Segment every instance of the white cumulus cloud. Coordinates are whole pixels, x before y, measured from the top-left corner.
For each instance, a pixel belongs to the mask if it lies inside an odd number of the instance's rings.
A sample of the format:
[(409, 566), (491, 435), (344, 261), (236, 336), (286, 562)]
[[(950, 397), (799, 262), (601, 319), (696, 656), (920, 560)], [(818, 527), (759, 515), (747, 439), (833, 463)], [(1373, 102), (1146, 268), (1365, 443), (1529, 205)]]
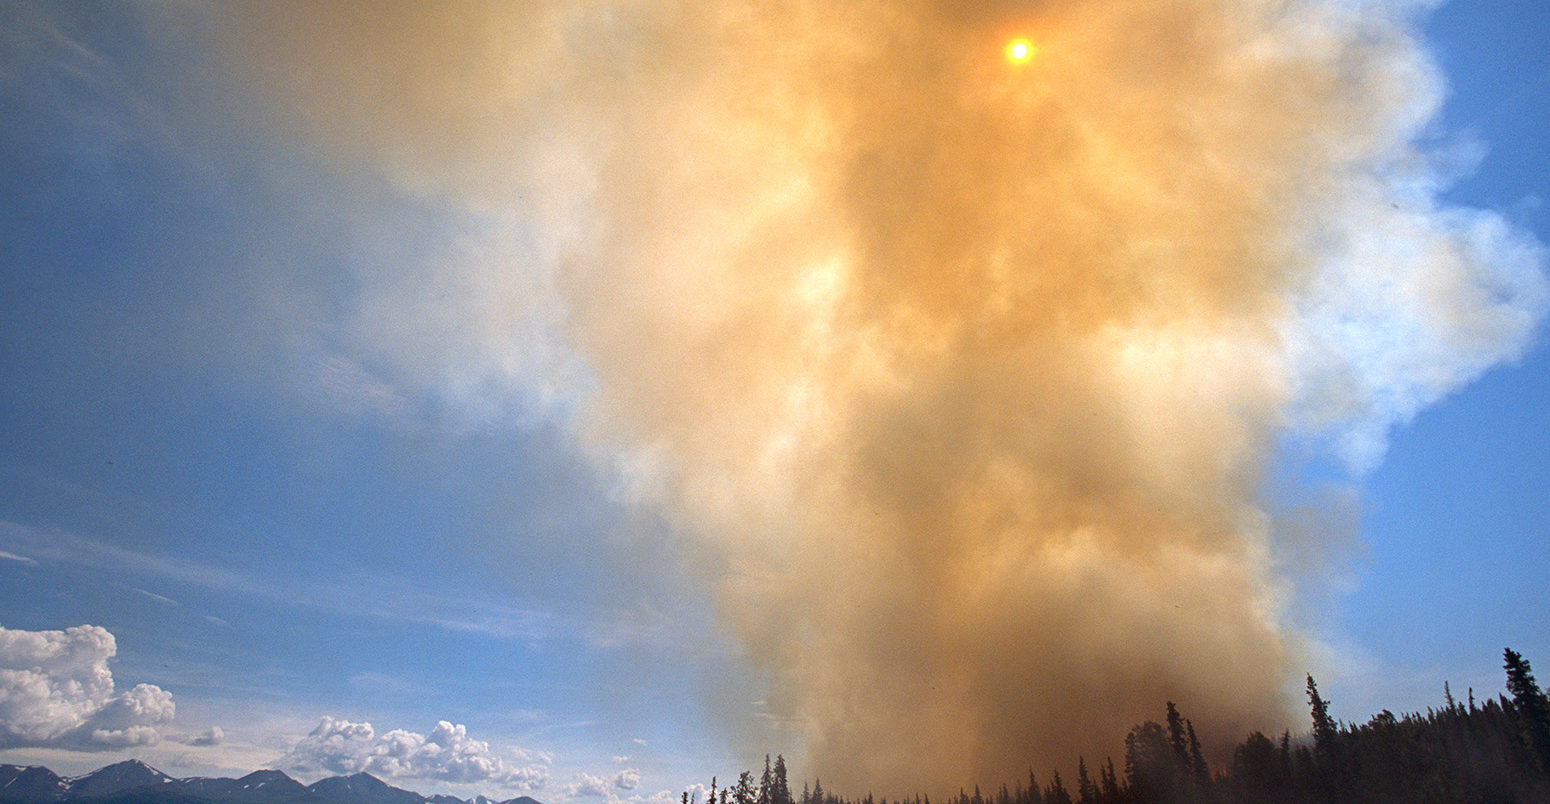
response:
[(224, 739), (224, 730), (219, 726), (211, 726), (203, 732), (192, 735), (187, 735), (174, 739), (187, 745), (198, 747), (204, 747), (220, 745)]
[(640, 774), (639, 770), (632, 768), (627, 768), (618, 772), (613, 778), (613, 786), (621, 790), (633, 790), (640, 784)]
[(117, 692), (108, 662), (116, 653), (116, 642), (112, 634), (99, 626), (83, 625), (60, 631), (30, 631), (0, 628), (0, 747), (43, 746), (90, 750), (154, 744), (161, 738), (158, 729), (172, 720), (176, 709), (170, 693), (154, 685), (140, 684), (125, 692)]
[(577, 773), (573, 781), (564, 787), (563, 792), (566, 798), (577, 797), (586, 797), (603, 798), (609, 795), (610, 782), (601, 777), (585, 773)]
[(489, 743), (468, 737), (466, 727), (440, 720), (427, 736), (397, 728), (379, 735), (370, 724), (324, 716), (315, 729), (293, 747), (277, 762), (282, 768), (303, 773), (320, 772), (343, 774), (366, 772), (386, 778), (409, 778), (461, 783), (495, 784), (520, 791), (537, 791), (548, 781), (547, 755), (519, 750), (514, 754), (527, 764), (512, 764), (490, 749)]

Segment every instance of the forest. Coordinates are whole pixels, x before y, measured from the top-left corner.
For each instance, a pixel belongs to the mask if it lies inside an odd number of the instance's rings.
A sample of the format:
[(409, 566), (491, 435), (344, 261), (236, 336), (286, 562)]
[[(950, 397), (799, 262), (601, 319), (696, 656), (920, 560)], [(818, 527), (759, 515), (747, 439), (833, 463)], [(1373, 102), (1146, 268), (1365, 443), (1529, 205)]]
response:
[[(1505, 649), (1506, 693), (1477, 703), (1471, 689), (1464, 703), (1457, 700), (1445, 682), (1442, 706), (1400, 716), (1385, 710), (1361, 725), (1334, 720), (1311, 675), (1305, 679), (1311, 730), (1300, 735), (1251, 733), (1233, 750), (1230, 763), (1215, 768), (1206, 761), (1191, 721), (1183, 716), (1173, 702), (1165, 702), (1163, 722), (1147, 721), (1133, 727), (1125, 738), (1119, 765), (1111, 756), (1091, 766), (1081, 757), (1072, 776), (1052, 770), (1042, 782), (1035, 773), (990, 792), (975, 787), (937, 804), (1313, 804), (1356, 802), (1524, 802), (1550, 802), (1550, 703), (1521, 653)], [(932, 804), (929, 795), (890, 800), (867, 794), (856, 799), (824, 791), (819, 779), (792, 795), (784, 757), (768, 758), (757, 782), (752, 771), (743, 771), (733, 785), (718, 789), (714, 777), (702, 803), (697, 794), (683, 793), (682, 804)]]

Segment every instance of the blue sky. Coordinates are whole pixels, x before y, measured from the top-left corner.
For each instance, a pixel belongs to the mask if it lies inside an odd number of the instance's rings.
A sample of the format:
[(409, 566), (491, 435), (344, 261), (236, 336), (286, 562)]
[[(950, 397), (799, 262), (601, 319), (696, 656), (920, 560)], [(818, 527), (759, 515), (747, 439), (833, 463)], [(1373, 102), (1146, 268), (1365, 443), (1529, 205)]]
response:
[[(1330, 681), (1352, 701), (1338, 705), (1343, 716), (1360, 719), (1378, 708), (1413, 709), (1432, 703), (1440, 678), (1449, 678), (1454, 689), (1496, 690), (1500, 649), (1519, 646), (1530, 654), (1544, 652), (1550, 623), (1532, 604), (1550, 581), (1544, 538), (1548, 514), (1542, 489), (1544, 476), (1543, 439), (1550, 429), (1545, 400), (1550, 384), (1550, 358), (1541, 339), (1520, 363), (1495, 370), (1394, 432), (1384, 464), (1362, 481), (1361, 545), (1352, 553), (1351, 591), (1339, 599), (1339, 623), (1354, 643), (1369, 652), (1368, 678)], [(1544, 242), (1550, 235), (1550, 216), (1544, 205), (1550, 149), (1525, 123), (1543, 115), (1550, 92), (1550, 60), (1543, 43), (1550, 10), (1533, 3), (1447, 3), (1429, 18), (1426, 31), (1451, 85), (1440, 128), (1472, 136), (1482, 147), (1480, 162), (1446, 194), (1467, 203), (1504, 210)], [(1391, 684), (1412, 692), (1382, 689)]]
[[(554, 328), (540, 313), (489, 336), (486, 307), (436, 303), (477, 294), (466, 273), (436, 267), (480, 262), (493, 240), (540, 253), (551, 240), (539, 214), (513, 219), (489, 203), (446, 204), (437, 182), (341, 167), (330, 146), (296, 147), (298, 122), (268, 113), (207, 51), (207, 28), (132, 6), (17, 6), (0, 12), (0, 414), (0, 627), (34, 633), (91, 624), (113, 634), (115, 695), (146, 683), (172, 694), (176, 717), (145, 715), (160, 741), (121, 747), (13, 732), (0, 760), (78, 772), (133, 754), (175, 775), (243, 772), (288, 758), (299, 776), (323, 772), (304, 739), (326, 717), (429, 736), (440, 720), (463, 725), (501, 769), (471, 781), (431, 762), (392, 782), (419, 790), (530, 792), (543, 800), (650, 797), (747, 766), (767, 751), (800, 752), (801, 737), (766, 710), (767, 672), (717, 613), (714, 587), (727, 559), (696, 541), (707, 520), (641, 505), (573, 426), (569, 359), (541, 347)], [(1283, 548), (1303, 591), (1288, 611), (1316, 642), (1307, 659), (1339, 718), (1435, 705), (1445, 679), (1457, 694), (1496, 695), (1502, 647), (1550, 662), (1545, 449), (1550, 448), (1550, 353), (1537, 335), (1525, 355), (1450, 393), (1392, 431), (1381, 464), (1354, 473), (1322, 447), (1289, 438), (1274, 462), (1302, 516), (1329, 523), (1315, 545)], [(1423, 18), (1427, 46), (1448, 81), (1445, 106), (1425, 132), (1469, 167), (1440, 198), (1496, 211), (1541, 242), (1550, 242), (1550, 154), (1539, 122), (1550, 118), (1550, 11), (1543, 2), (1448, 2)], [(362, 278), (361, 265), (389, 266), (380, 285)]]

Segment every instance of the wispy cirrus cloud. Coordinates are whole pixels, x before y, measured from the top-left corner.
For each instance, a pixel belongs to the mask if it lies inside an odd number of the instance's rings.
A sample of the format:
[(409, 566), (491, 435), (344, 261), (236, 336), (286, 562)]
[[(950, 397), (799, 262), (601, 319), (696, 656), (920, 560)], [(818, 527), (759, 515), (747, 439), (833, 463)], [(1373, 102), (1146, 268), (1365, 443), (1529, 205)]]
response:
[[(566, 631), (565, 625), (547, 611), (493, 602), (453, 592), (406, 589), (404, 581), (388, 576), (356, 572), (331, 585), (307, 584), (304, 588), (292, 579), (260, 577), (186, 559), (141, 552), (59, 530), (36, 528), (0, 519), (0, 544), (37, 556), (33, 563), (64, 564), (102, 571), (139, 575), (216, 592), (261, 600), (279, 605), (320, 609), (335, 614), (361, 616), (504, 640), (542, 641)], [(125, 587), (134, 594), (177, 606), (173, 599), (135, 587)], [(224, 619), (205, 617), (215, 625), (226, 625)], [(382, 589), (394, 589), (393, 595), (382, 595)]]
[(43, 563), (75, 565), (95, 569), (150, 576), (215, 591), (279, 600), (287, 599), (272, 586), (226, 569), (172, 557), (161, 556), (131, 550), (57, 529), (41, 529), (0, 519), (0, 542), (24, 550)]
[(136, 587), (125, 587), (128, 591), (145, 598), (173, 607), (179, 607), (182, 605), (177, 601), (162, 595), (158, 594)]
[(0, 550), (0, 560), (10, 561), (29, 565), (36, 566), (37, 562), (33, 559), (6, 551)]

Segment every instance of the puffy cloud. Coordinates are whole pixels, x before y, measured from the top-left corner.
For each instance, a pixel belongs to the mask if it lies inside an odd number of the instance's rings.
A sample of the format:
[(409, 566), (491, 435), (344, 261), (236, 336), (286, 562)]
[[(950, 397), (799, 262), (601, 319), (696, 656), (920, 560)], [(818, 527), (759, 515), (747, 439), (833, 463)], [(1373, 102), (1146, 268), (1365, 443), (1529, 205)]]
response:
[(141, 684), (117, 695), (108, 662), (116, 653), (116, 639), (104, 628), (84, 624), (61, 631), (28, 631), (0, 628), (0, 747), (45, 746), (89, 750), (153, 744), (161, 738), (157, 728), (173, 720), (175, 707), (171, 694), (153, 685)]
[[(640, 784), (641, 778), (639, 770), (632, 768), (627, 768), (607, 777), (595, 775), (582, 772), (575, 774), (572, 781), (564, 785), (559, 792), (566, 798), (602, 798), (609, 802), (617, 802), (625, 800), (620, 795), (621, 791), (632, 791)], [(698, 785), (687, 788), (702, 800), (703, 786)], [(634, 801), (643, 800), (638, 796), (632, 796), (627, 800)]]
[(638, 769), (631, 768), (627, 768), (618, 772), (612, 779), (613, 786), (621, 790), (633, 790), (640, 784), (640, 773)]
[(217, 746), (224, 740), (224, 730), (218, 726), (212, 726), (204, 732), (181, 739), (180, 741), (191, 746), (200, 747)]
[(594, 775), (583, 773), (577, 773), (573, 781), (565, 786), (563, 792), (566, 797), (595, 797), (600, 798), (608, 796), (610, 791), (609, 781)]
[(497, 784), (514, 790), (537, 791), (548, 781), (548, 755), (518, 749), (514, 754), (523, 764), (512, 764), (494, 752), (486, 742), (469, 738), (465, 727), (440, 720), (427, 736), (397, 728), (379, 736), (370, 724), (324, 716), (315, 729), (293, 747), (277, 762), (282, 768), (303, 773), (320, 772), (343, 774), (366, 772), (389, 778), (414, 778), (459, 783)]

